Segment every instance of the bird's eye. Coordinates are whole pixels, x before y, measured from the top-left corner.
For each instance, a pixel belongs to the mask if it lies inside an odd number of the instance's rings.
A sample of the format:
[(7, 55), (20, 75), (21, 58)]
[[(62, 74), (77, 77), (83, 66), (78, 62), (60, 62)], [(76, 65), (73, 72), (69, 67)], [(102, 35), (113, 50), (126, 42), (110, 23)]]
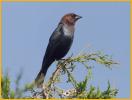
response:
[(75, 18), (77, 16), (74, 14), (72, 14), (72, 18)]

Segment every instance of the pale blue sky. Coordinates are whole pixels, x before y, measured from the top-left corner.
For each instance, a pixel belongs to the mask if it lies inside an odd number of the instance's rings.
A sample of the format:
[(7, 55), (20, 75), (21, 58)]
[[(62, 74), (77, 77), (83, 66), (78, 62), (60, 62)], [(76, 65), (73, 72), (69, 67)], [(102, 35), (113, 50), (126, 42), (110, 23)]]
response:
[[(114, 66), (113, 70), (110, 70), (100, 65), (96, 65), (93, 70), (93, 78), (90, 83), (97, 87), (100, 86), (100, 88), (104, 90), (107, 85), (107, 81), (110, 80), (111, 86), (119, 89), (118, 97), (124, 98), (128, 98), (130, 94), (130, 34), (130, 4), (128, 3), (68, 3), (25, 3), (10, 3), (4, 2), (2, 5), (2, 55), (2, 60), (3, 72), (8, 71), (12, 81), (11, 86), (14, 87), (14, 81), (18, 73), (23, 69), (23, 76), (21, 82), (21, 84), (32, 82), (40, 69), (42, 61), (48, 42), (50, 36), (56, 27), (62, 16), (67, 13), (73, 12), (82, 16), (83, 18), (77, 22), (74, 41), (72, 47), (68, 53), (66, 57), (67, 57), (73, 53), (75, 55), (88, 45), (87, 52), (101, 50), (107, 54), (112, 55), (114, 60), (118, 61), (121, 64)], [(75, 74), (78, 80), (82, 80), (82, 78), (86, 72), (82, 66), (77, 68)], [(46, 77), (46, 80), (50, 76), (55, 69), (55, 62), (50, 68)], [(60, 85), (60, 86), (66, 89), (70, 87), (69, 85), (64, 84)]]

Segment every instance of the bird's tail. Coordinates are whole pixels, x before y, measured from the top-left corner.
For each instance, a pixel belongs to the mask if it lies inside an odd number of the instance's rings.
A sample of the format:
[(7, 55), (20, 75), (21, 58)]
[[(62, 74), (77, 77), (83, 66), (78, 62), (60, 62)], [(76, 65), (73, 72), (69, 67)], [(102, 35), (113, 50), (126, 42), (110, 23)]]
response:
[(40, 71), (35, 79), (35, 85), (38, 87), (42, 87), (44, 80), (44, 76), (45, 78), (46, 73), (45, 73), (41, 71)]
[(35, 80), (35, 85), (38, 87), (42, 87), (44, 80), (46, 74), (49, 67), (52, 63), (54, 60), (53, 58), (52, 60), (48, 61), (49, 62), (43, 61), (42, 66), (42, 67)]

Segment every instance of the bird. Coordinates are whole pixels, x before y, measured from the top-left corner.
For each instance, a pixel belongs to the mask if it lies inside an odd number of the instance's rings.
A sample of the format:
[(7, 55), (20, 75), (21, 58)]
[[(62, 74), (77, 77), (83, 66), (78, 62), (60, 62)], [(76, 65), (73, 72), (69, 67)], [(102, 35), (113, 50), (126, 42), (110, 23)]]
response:
[(59, 60), (63, 58), (68, 52), (71, 47), (71, 46), (73, 42), (75, 27), (75, 23), (81, 18), (82, 18), (81, 16), (74, 13), (67, 13), (69, 14), (65, 14), (61, 19), (57, 27), (53, 32), (49, 39), (49, 42), (43, 59), (41, 68), (36, 78), (35, 79), (35, 83), (37, 86), (38, 87), (42, 85), (44, 81), (45, 76), (50, 65), (56, 60), (58, 61)]

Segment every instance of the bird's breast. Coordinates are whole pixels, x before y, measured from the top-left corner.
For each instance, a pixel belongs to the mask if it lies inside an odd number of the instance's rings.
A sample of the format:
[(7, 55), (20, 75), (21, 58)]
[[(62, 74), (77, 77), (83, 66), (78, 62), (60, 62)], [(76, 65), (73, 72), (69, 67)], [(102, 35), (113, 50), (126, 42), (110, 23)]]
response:
[(65, 25), (63, 26), (63, 30), (64, 36), (71, 38), (70, 37), (72, 38), (74, 34), (74, 27), (69, 27)]

